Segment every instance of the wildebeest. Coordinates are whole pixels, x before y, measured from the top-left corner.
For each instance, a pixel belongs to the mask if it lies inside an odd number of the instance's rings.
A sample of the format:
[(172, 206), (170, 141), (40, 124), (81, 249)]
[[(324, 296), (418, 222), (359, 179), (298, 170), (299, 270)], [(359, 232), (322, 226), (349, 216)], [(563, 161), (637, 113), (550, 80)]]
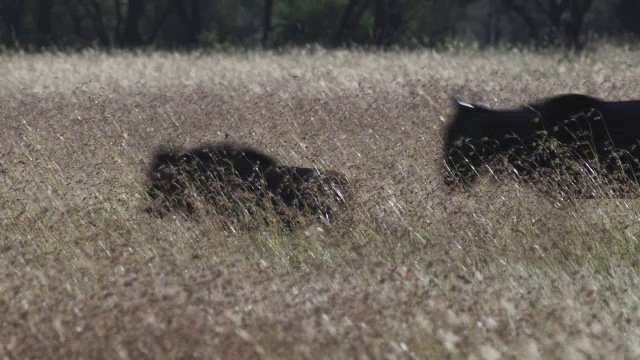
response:
[[(445, 184), (471, 185), (478, 175), (489, 168), (498, 173), (506, 168), (522, 176), (534, 175), (553, 168), (565, 161), (568, 154), (590, 172), (600, 169), (605, 177), (621, 170), (627, 177), (633, 177), (639, 168), (638, 142), (640, 138), (640, 101), (625, 101), (613, 102), (578, 94), (567, 94), (553, 97), (528, 105), (512, 109), (495, 110), (482, 106), (456, 101), (457, 112), (444, 131), (444, 151), (446, 170)], [(557, 152), (559, 148), (568, 149), (568, 152)]]
[(257, 209), (273, 209), (279, 214), (295, 212), (299, 215), (311, 215), (320, 217), (323, 221), (329, 222), (337, 208), (345, 203), (351, 192), (347, 178), (342, 173), (311, 168), (292, 167), (281, 164), (275, 159), (255, 149), (227, 143), (220, 144), (208, 144), (188, 149), (162, 146), (155, 153), (147, 176), (149, 184), (148, 194), (155, 204), (149, 210), (159, 214), (171, 210), (178, 210), (185, 214), (194, 213), (196, 202), (200, 200), (218, 213), (231, 214), (248, 213)]

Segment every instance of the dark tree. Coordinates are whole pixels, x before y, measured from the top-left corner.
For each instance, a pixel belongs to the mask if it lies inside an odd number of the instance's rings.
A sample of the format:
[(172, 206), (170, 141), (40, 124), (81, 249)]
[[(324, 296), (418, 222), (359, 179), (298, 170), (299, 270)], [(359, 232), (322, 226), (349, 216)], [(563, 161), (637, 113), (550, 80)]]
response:
[(265, 0), (264, 3), (263, 22), (262, 41), (262, 45), (265, 49), (268, 44), (269, 33), (271, 28), (271, 23), (273, 7), (273, 0)]
[(160, 14), (156, 16), (153, 27), (151, 33), (147, 39), (148, 43), (153, 43), (158, 35), (161, 31), (166, 21), (171, 14), (175, 6), (175, 1), (171, 0), (173, 1), (168, 1), (164, 9)]
[(534, 43), (538, 43), (540, 39), (540, 33), (539, 26), (534, 18), (530, 13), (530, 12), (524, 5), (519, 3), (515, 0), (502, 0), (503, 4), (517, 16), (521, 19), (527, 28), (530, 38)]
[[(544, 39), (548, 44), (557, 45), (562, 45), (569, 48), (579, 49), (583, 45), (580, 40), (584, 24), (585, 16), (593, 4), (593, 0), (536, 0), (530, 1), (506, 0), (502, 0), (503, 4), (521, 19), (525, 24), (529, 30), (531, 38), (535, 43), (539, 43), (542, 38), (540, 28), (546, 29)], [(538, 21), (540, 17), (543, 21)], [(539, 17), (535, 16), (538, 12)]]
[(584, 45), (580, 38), (583, 30), (586, 15), (593, 4), (593, 0), (569, 0), (568, 16), (563, 23), (563, 31), (565, 38), (565, 46), (575, 49), (581, 49)]
[(490, 46), (507, 41), (515, 43), (530, 41), (537, 45), (557, 45), (579, 49), (583, 46), (585, 32), (611, 36), (622, 31), (640, 36), (640, 22), (636, 20), (640, 14), (640, 0), (324, 0), (320, 1), (304, 0), (227, 0), (223, 1), (183, 0), (0, 0), (0, 46), (83, 46), (96, 45), (104, 47), (115, 45), (128, 48), (150, 45), (165, 47), (198, 47), (201, 41), (254, 46), (323, 44), (337, 46), (356, 44), (374, 44), (381, 47), (410, 45), (440, 46), (457, 37)]
[(546, 17), (548, 22), (551, 29), (552, 34), (556, 34), (560, 31), (561, 27), (561, 22), (563, 15), (568, 8), (570, 0), (534, 0), (533, 2), (536, 8), (543, 13)]
[(69, 16), (71, 20), (72, 28), (72, 33), (77, 39), (88, 40), (88, 36), (82, 25), (82, 15), (80, 10), (78, 6), (78, 2), (75, 0), (64, 0), (64, 8)]
[(499, 45), (502, 39), (502, 31), (501, 26), (502, 18), (504, 10), (500, 3), (496, 1), (492, 1), (489, 5), (489, 10), (488, 14), (482, 23), (483, 34), (483, 38), (481, 44), (484, 46), (495, 46)]
[(184, 0), (174, 0), (177, 11), (179, 16), (182, 20), (186, 28), (186, 33), (184, 41), (186, 45), (191, 46), (197, 45), (202, 31), (202, 26), (201, 24), (199, 0), (190, 0), (190, 13), (188, 10)]
[(339, 25), (334, 40), (334, 45), (338, 46), (344, 44), (345, 40), (353, 29), (358, 21), (359, 22), (364, 13), (369, 6), (368, 1), (366, 0), (349, 0), (340, 18)]
[(191, 0), (191, 25), (190, 29), (189, 38), (193, 39), (195, 43), (197, 43), (202, 32), (202, 28), (201, 11), (200, 7), (199, 0)]
[(110, 39), (108, 35), (104, 21), (104, 17), (101, 4), (96, 0), (79, 0), (85, 11), (89, 16), (92, 22), (97, 39), (99, 44), (104, 47), (109, 47), (111, 43)]
[(39, 0), (38, 3), (37, 30), (36, 28), (38, 40), (37, 41), (39, 45), (47, 45), (51, 43), (53, 39), (51, 14), (52, 10), (53, 2), (52, 0)]
[(615, 8), (615, 12), (621, 24), (625, 31), (632, 34), (636, 36), (640, 36), (640, 21), (637, 20), (640, 18), (640, 2), (636, 0), (618, 0)]
[(144, 0), (129, 0), (128, 3), (124, 31), (121, 38), (122, 45), (126, 47), (135, 47), (143, 44), (143, 41), (139, 26), (140, 21), (144, 13)]
[(115, 22), (116, 22), (114, 30), (114, 38), (121, 46), (122, 44), (121, 28), (122, 26), (122, 0), (114, 0), (114, 4), (115, 16), (116, 17)]
[(16, 40), (20, 37), (22, 28), (22, 18), (24, 10), (24, 1), (3, 1), (0, 6), (0, 16), (5, 26), (4, 30), (6, 38), (6, 42), (10, 44), (15, 45)]
[(374, 29), (373, 34), (376, 45), (381, 46), (387, 46), (396, 42), (401, 30), (401, 26), (403, 25), (403, 13), (401, 3), (399, 0), (375, 0), (374, 7)]
[(535, 0), (536, 7), (547, 17), (551, 32), (549, 38), (550, 42), (560, 43), (565, 46), (571, 48), (581, 48), (580, 36), (584, 22), (584, 18), (587, 12), (592, 5), (593, 0), (547, 0), (543, 2), (542, 0)]

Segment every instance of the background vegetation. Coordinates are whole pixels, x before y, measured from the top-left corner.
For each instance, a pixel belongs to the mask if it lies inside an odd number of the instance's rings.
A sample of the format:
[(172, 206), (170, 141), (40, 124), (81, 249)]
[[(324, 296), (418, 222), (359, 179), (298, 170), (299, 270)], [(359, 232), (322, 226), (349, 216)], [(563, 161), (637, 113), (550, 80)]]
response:
[(640, 15), (640, 4), (635, 0), (341, 0), (19, 0), (0, 0), (0, 43), (6, 47), (38, 48), (52, 46), (67, 48), (94, 46), (104, 47), (217, 48), (240, 47), (278, 47), (290, 45), (315, 44), (331, 47), (359, 45), (416, 47), (421, 46), (440, 46), (456, 40), (475, 43), (482, 47), (509, 44), (582, 48), (586, 40), (593, 37), (626, 38), (640, 36), (640, 26), (637, 19)]
[[(208, 53), (85, 51), (70, 54), (9, 52), (0, 57), (0, 216), (0, 357), (5, 358), (446, 358), (640, 358), (640, 252), (638, 246), (640, 205), (637, 199), (578, 199), (564, 201), (528, 184), (488, 178), (471, 192), (447, 192), (442, 183), (441, 129), (453, 110), (448, 93), (497, 106), (511, 106), (555, 93), (577, 92), (623, 100), (640, 93), (638, 50), (603, 45), (578, 53), (451, 49), (446, 51), (376, 52), (313, 49), (278, 52)], [(310, 220), (291, 232), (268, 226), (247, 229), (222, 227), (215, 217), (186, 220), (179, 216), (158, 219), (147, 215), (144, 174), (153, 151), (161, 142), (188, 146), (222, 139), (255, 146), (291, 165), (323, 167), (343, 171), (354, 185), (355, 199), (333, 227)]]

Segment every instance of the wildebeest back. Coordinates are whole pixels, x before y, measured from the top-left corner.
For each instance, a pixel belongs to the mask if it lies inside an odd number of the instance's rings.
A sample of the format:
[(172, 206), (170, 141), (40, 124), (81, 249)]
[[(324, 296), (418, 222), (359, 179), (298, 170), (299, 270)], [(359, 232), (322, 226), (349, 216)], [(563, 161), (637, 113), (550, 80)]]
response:
[(203, 182), (202, 186), (206, 186), (207, 181), (224, 181), (226, 177), (233, 176), (245, 181), (249, 186), (253, 185), (251, 180), (256, 178), (268, 169), (277, 165), (277, 161), (269, 156), (251, 148), (240, 147), (230, 144), (225, 143), (221, 144), (208, 144), (192, 148), (187, 150), (165, 146), (160, 147), (154, 155), (148, 176), (154, 186), (166, 186), (170, 188), (183, 187), (185, 182), (192, 182), (196, 183)]
[(535, 172), (540, 168), (550, 167), (551, 161), (550, 154), (539, 151), (542, 138), (554, 140), (561, 144), (573, 146), (578, 156), (588, 159), (595, 156), (603, 159), (610, 154), (611, 149), (634, 150), (640, 135), (640, 101), (611, 102), (580, 94), (568, 94), (554, 97), (535, 103), (513, 109), (495, 110), (476, 105), (456, 102), (456, 112), (444, 132), (444, 151), (447, 168), (446, 184), (460, 183), (467, 184), (473, 182), (482, 166), (489, 165), (499, 156), (506, 155), (511, 167), (524, 174)]
[(351, 192), (349, 184), (345, 176), (338, 172), (321, 170), (313, 168), (292, 167), (281, 164), (273, 158), (255, 149), (223, 143), (224, 144), (209, 144), (187, 149), (167, 147), (161, 147), (155, 152), (147, 175), (150, 185), (148, 191), (160, 212), (148, 209), (161, 215), (164, 211), (174, 209), (186, 214), (193, 213), (195, 196), (212, 205), (215, 212), (226, 211), (231, 207), (231, 213), (238, 211), (246, 215), (245, 205), (254, 208), (295, 209), (306, 215), (320, 215), (322, 219), (328, 220)]

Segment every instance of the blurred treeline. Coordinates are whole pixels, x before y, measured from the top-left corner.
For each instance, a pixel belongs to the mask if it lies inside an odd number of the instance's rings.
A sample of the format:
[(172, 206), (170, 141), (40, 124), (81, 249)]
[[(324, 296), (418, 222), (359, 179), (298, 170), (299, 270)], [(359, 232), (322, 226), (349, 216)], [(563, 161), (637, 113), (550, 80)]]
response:
[(580, 49), (590, 39), (598, 37), (629, 40), (640, 35), (640, 0), (0, 0), (0, 47), (37, 49), (42, 47), (79, 48), (90, 46), (132, 48), (136, 47), (177, 48), (279, 47), (293, 45), (318, 44), (329, 47), (362, 46), (438, 47), (458, 41), (474, 43), (482, 47), (509, 45), (558, 46)]

